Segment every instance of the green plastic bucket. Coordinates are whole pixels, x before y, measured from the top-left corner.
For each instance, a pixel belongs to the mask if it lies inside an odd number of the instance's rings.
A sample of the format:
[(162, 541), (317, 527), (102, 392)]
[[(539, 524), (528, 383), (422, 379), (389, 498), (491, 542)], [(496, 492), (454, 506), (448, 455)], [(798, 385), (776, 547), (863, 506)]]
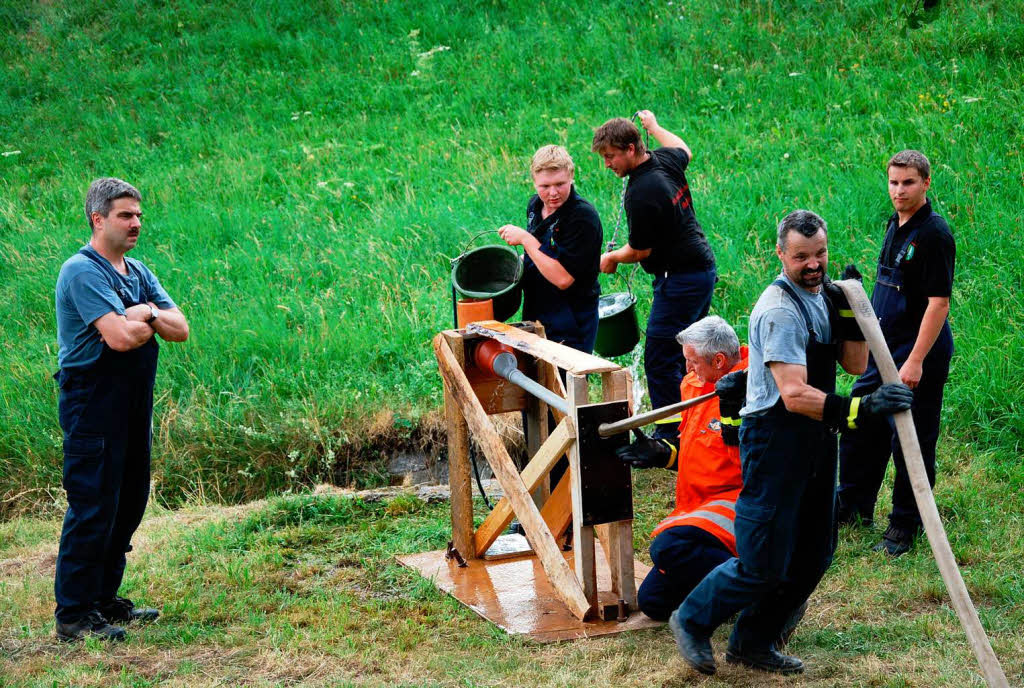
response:
[(512, 317), (520, 308), (522, 297), (522, 262), (516, 250), (506, 245), (490, 245), (476, 248), (464, 253), (453, 261), (451, 277), (452, 285), (459, 296), (474, 299), (489, 299), (493, 300), (494, 318), (500, 321), (505, 321)]
[(598, 329), (594, 349), (597, 354), (604, 357), (620, 356), (631, 352), (639, 342), (640, 336), (636, 312), (636, 296), (629, 292), (617, 292), (600, 296), (598, 306), (599, 318)]

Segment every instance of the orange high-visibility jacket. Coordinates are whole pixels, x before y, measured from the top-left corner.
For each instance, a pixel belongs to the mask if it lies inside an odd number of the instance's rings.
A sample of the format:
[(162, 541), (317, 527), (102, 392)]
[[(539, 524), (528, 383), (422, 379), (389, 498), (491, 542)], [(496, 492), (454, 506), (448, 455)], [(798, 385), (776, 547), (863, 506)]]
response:
[[(681, 417), (675, 509), (654, 529), (652, 537), (671, 527), (686, 525), (696, 526), (716, 536), (733, 554), (737, 555), (734, 525), (735, 519), (735, 503), (742, 486), (739, 448), (726, 446), (722, 439), (719, 404), (717, 398), (684, 410)], [(692, 371), (681, 382), (681, 397), (683, 401), (714, 391), (714, 384), (703, 384)], [(741, 349), (741, 359), (730, 372), (748, 368), (748, 350), (744, 345)]]

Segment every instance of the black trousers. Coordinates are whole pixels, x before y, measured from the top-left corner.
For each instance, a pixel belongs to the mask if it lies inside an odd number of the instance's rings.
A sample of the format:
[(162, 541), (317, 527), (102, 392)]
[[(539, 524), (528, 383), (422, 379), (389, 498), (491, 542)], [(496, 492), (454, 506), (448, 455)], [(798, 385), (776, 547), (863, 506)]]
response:
[(658, 534), (652, 542), (650, 549), (653, 566), (638, 590), (638, 605), (645, 614), (655, 620), (666, 620), (700, 581), (717, 566), (731, 558), (732, 554), (717, 537), (698, 527), (690, 525), (671, 527)]
[(123, 355), (108, 350), (95, 369), (81, 373), (61, 369), (56, 376), (59, 386), (59, 417), (64, 436), (63, 485), (67, 493), (68, 507), (63, 524), (55, 574), (56, 619), (71, 624), (116, 594), (122, 581), (131, 539), (142, 518), (149, 496), (152, 406), (157, 344), (152, 341), (140, 349)]
[[(895, 468), (892, 511), (889, 518), (892, 525), (905, 530), (913, 530), (921, 527), (921, 520), (911, 486), (902, 449), (891, 416), (868, 420), (858, 430), (845, 432), (841, 438), (838, 498), (843, 509), (859, 514), (868, 520), (873, 516), (878, 494), (891, 455)], [(940, 429), (940, 419), (944, 388), (948, 375), (950, 360), (948, 356), (929, 356), (926, 360), (920, 384), (914, 390), (914, 398), (911, 411), (929, 483), (934, 488), (935, 481), (936, 447)], [(871, 393), (881, 385), (880, 374), (872, 359), (869, 368), (853, 386), (852, 396), (861, 396)]]

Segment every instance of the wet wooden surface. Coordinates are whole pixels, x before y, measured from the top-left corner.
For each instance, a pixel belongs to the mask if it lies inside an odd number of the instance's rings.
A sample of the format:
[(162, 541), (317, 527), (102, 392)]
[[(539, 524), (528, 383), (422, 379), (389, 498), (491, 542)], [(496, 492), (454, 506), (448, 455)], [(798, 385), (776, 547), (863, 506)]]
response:
[[(552, 642), (604, 635), (663, 625), (638, 611), (633, 611), (625, 622), (609, 621), (579, 621), (560, 600), (551, 587), (537, 557), (533, 555), (495, 561), (469, 560), (467, 568), (459, 568), (456, 562), (444, 560), (445, 550), (398, 556), (399, 563), (414, 569), (483, 617), (511, 634), (524, 635), (538, 642)], [(612, 588), (601, 548), (596, 548), (599, 591), (607, 591)], [(637, 587), (651, 568), (635, 560), (634, 566)], [(614, 602), (608, 593), (601, 593), (601, 604)], [(571, 566), (573, 561), (572, 551), (563, 553)]]

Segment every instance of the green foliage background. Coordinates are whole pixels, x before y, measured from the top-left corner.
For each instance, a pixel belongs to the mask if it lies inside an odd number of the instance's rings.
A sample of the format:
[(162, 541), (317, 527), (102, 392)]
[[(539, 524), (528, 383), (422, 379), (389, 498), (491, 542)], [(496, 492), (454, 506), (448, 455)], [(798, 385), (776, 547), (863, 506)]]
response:
[(694, 2), (364, 2), (44, 2), (8, 0), (0, 9), (0, 322), (0, 500), (60, 483), (60, 436), (56, 420), (53, 284), (61, 263), (89, 238), (81, 206), (90, 179), (107, 174), (126, 178), (143, 190), (146, 217), (136, 257), (150, 265), (191, 321), (192, 337), (186, 345), (164, 347), (158, 384), (156, 474), (160, 496), (171, 504), (198, 490), (230, 501), (322, 479), (352, 480), (345, 449), (370, 434), (373, 416), (390, 408), (397, 434), (409, 434), (442, 397), (429, 338), (450, 324), (449, 263), (473, 233), (522, 219), (530, 188), (526, 161), (541, 143), (564, 143), (577, 160), (577, 188), (601, 210), (610, 239), (620, 183), (588, 150), (592, 129), (608, 118), (648, 107), (695, 150), (690, 175), (696, 209), (717, 253), (721, 278), (713, 309), (745, 330), (746, 313), (776, 269), (771, 236), (778, 217), (799, 206), (813, 209), (830, 221), (833, 268), (853, 260), (871, 272), (889, 210), (883, 174), (886, 157), (901, 148), (920, 148), (933, 159), (933, 202), (953, 228), (959, 249), (952, 321), (957, 350), (946, 401), (946, 437), (990, 452), (993, 469), (1020, 487), (1017, 452), (1024, 429), (1021, 312), (1024, 186), (1021, 73), (1024, 65), (1024, 12), (1019, 2), (943, 2), (937, 14), (895, 1), (698, 3)]

